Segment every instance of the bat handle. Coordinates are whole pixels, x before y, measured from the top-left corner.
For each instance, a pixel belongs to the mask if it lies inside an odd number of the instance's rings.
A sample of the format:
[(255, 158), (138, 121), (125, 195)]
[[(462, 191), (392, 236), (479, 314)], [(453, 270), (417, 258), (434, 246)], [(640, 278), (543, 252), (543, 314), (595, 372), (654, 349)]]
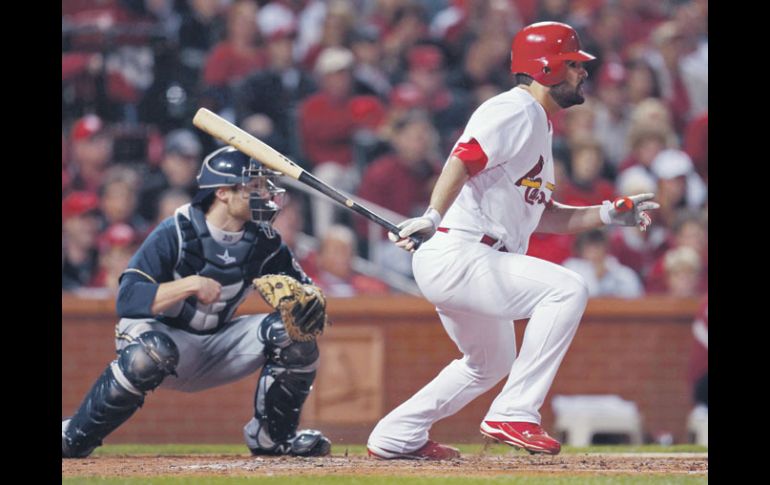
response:
[(412, 235), (413, 236), (409, 236), (409, 239), (413, 242), (415, 251), (419, 248), (423, 241), (424, 240), (420, 237)]
[[(398, 226), (389, 221), (382, 221), (385, 223), (381, 225), (384, 225), (387, 230), (396, 235), (396, 237), (401, 237), (397, 234), (402, 231), (398, 227)], [(417, 251), (422, 243), (423, 239), (421, 237), (412, 235), (413, 236), (409, 236), (409, 240), (414, 244), (414, 250)]]
[[(415, 235), (412, 235), (407, 238), (410, 239), (414, 245), (414, 249), (415, 251), (419, 248), (423, 241), (423, 238)], [(400, 232), (398, 227), (392, 224), (388, 224), (387, 229), (393, 234), (398, 237)]]

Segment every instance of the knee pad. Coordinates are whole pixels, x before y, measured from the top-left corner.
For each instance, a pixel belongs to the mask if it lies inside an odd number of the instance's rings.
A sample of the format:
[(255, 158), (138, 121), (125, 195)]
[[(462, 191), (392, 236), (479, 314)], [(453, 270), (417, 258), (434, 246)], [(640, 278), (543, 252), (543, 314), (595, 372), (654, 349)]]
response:
[(308, 371), (316, 369), (319, 356), (318, 346), (315, 340), (304, 342), (295, 342), (291, 340), (284, 326), (279, 313), (275, 312), (264, 318), (260, 325), (260, 336), (265, 345), (265, 352), (269, 363), (290, 369), (303, 368)]
[(157, 388), (165, 377), (169, 375), (176, 375), (175, 370), (179, 360), (179, 351), (173, 340), (164, 333), (157, 331), (147, 331), (138, 336), (133, 342), (120, 351), (118, 359), (118, 365), (122, 373), (132, 386), (143, 393)]

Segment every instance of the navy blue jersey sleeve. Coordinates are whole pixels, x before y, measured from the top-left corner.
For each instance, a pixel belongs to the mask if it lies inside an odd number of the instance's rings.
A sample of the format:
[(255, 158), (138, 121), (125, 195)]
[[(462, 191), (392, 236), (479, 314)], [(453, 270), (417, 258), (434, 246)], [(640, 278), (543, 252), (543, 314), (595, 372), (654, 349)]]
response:
[(173, 280), (173, 271), (177, 261), (178, 251), (178, 243), (174, 218), (170, 217), (162, 222), (145, 240), (137, 252), (132, 256), (127, 268), (122, 274), (116, 303), (118, 316), (122, 318), (140, 318), (153, 317), (151, 310), (159, 284)]
[(285, 274), (292, 277), (305, 284), (313, 284), (313, 281), (305, 274), (292, 252), (286, 244), (282, 243), (280, 247), (275, 255), (267, 261), (262, 270), (262, 274)]

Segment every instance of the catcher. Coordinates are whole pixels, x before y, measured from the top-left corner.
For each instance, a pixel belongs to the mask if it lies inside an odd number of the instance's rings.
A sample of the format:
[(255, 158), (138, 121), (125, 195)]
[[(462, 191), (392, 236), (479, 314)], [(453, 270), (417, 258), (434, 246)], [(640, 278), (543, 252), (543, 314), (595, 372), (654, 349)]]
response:
[[(278, 200), (285, 191), (274, 184), (277, 174), (233, 148), (227, 146), (206, 156), (198, 176), (199, 190), (191, 203), (180, 207), (148, 236), (121, 276), (116, 310), (120, 318), (116, 330), (117, 358), (107, 366), (72, 417), (62, 421), (62, 458), (86, 458), (110, 433), (127, 420), (143, 405), (146, 394), (160, 387), (193, 393), (231, 382), (261, 370), (254, 397), (254, 415), (244, 427), (245, 440), (253, 455), (325, 456), (331, 452), (331, 442), (317, 430), (297, 430), (301, 410), (316, 375), (319, 353), (316, 341), (327, 323), (324, 295), (304, 273), (271, 224), (279, 209)], [(231, 318), (240, 304), (255, 289), (277, 310), (272, 313)]]

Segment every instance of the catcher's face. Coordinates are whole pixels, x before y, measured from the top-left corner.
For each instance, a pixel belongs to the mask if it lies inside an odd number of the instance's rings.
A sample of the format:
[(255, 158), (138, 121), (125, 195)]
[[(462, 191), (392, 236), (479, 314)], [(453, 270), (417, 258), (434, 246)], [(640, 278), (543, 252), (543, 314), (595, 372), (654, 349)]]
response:
[(244, 195), (242, 186), (238, 185), (232, 187), (228, 193), (227, 202), (228, 214), (234, 218), (245, 223), (251, 220), (251, 214), (249, 209), (248, 194)]
[(271, 224), (281, 207), (285, 193), (285, 189), (278, 187), (275, 182), (278, 175), (274, 172), (266, 170), (260, 168), (256, 170), (250, 170), (247, 175), (249, 176), (240, 187), (242, 196), (247, 199), (250, 211), (250, 220), (257, 223), (264, 223)]

